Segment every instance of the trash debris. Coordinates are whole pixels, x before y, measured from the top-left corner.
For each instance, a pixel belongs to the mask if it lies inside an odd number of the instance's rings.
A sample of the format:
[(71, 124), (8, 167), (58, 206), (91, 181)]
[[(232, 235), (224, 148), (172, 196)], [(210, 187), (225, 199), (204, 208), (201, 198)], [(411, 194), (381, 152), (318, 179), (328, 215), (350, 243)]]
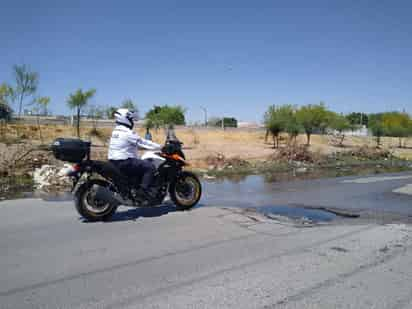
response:
[(387, 159), (391, 157), (391, 153), (389, 150), (385, 149), (380, 149), (375, 147), (365, 146), (367, 145), (359, 147), (346, 152), (341, 153), (347, 155), (351, 155), (351, 156), (361, 160), (383, 160)]
[(304, 165), (308, 163), (317, 163), (325, 157), (319, 153), (310, 151), (308, 145), (297, 145), (294, 144), (279, 148), (276, 152), (271, 158), (274, 161), (283, 162), (287, 162), (292, 164), (298, 167)]
[(208, 166), (208, 171), (217, 170), (221, 171), (227, 169), (236, 169), (242, 167), (246, 167), (251, 166), (249, 162), (238, 157), (236, 157), (226, 158), (222, 153), (218, 153), (215, 155), (211, 155), (206, 158), (205, 161)]
[(67, 172), (72, 168), (69, 164), (64, 164), (63, 168), (52, 165), (44, 165), (39, 168), (35, 169), (33, 175), (33, 179), (35, 184), (38, 189), (43, 189), (51, 187), (54, 189), (66, 187), (71, 184), (70, 180), (67, 176)]

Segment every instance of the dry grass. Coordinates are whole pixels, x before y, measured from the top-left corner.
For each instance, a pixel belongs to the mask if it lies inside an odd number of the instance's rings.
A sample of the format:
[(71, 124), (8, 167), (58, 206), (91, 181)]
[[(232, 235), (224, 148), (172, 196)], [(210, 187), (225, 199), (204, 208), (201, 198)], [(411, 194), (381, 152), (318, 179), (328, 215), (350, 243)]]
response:
[[(273, 156), (275, 151), (271, 143), (264, 143), (265, 131), (255, 131), (229, 130), (225, 131), (213, 129), (207, 130), (203, 129), (183, 128), (176, 130), (176, 134), (179, 139), (184, 142), (185, 152), (188, 158), (195, 166), (202, 167), (207, 166), (207, 158), (215, 157), (221, 154), (226, 158), (239, 158), (245, 160), (264, 160)], [(311, 145), (309, 149), (312, 152), (327, 155), (333, 153), (340, 152), (363, 146), (375, 147), (376, 145), (374, 138), (368, 137), (346, 137), (344, 141), (344, 147), (340, 147), (331, 145), (330, 140), (327, 136), (313, 135), (311, 139)], [(82, 128), (81, 131), (82, 138), (91, 140), (96, 147), (93, 148), (92, 155), (94, 159), (105, 159), (107, 155), (107, 144), (111, 134), (112, 128), (98, 128), (96, 133), (89, 128)], [(5, 138), (12, 140), (19, 141), (23, 140), (27, 143), (34, 144), (40, 144), (40, 139), (37, 126), (21, 125), (7, 125), (6, 130)], [(75, 128), (69, 126), (43, 125), (41, 127), (44, 142), (48, 144), (58, 137), (75, 137)], [(397, 156), (403, 158), (412, 160), (412, 138), (406, 142), (411, 148), (405, 148), (401, 149), (397, 148), (398, 144), (398, 139), (394, 138), (382, 138), (383, 148), (389, 149)], [(163, 144), (165, 139), (165, 131), (162, 129), (152, 131), (153, 140), (158, 143)], [(300, 144), (306, 143), (306, 137), (302, 135), (296, 140)], [(144, 137), (145, 131), (143, 128), (136, 129), (140, 135)], [(283, 136), (284, 144), (287, 140), (287, 136)]]

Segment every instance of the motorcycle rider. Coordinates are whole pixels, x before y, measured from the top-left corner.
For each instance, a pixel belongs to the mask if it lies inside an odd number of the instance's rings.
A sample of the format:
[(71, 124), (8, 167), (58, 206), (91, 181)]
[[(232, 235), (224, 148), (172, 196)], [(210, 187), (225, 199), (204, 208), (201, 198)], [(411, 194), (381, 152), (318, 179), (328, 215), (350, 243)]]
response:
[(134, 121), (138, 120), (138, 113), (124, 108), (121, 108), (114, 112), (114, 116), (116, 121), (116, 126), (112, 132), (108, 154), (109, 161), (115, 165), (128, 177), (136, 177), (136, 175), (142, 175), (141, 188), (144, 195), (150, 202), (154, 197), (154, 193), (151, 192), (150, 187), (153, 181), (155, 170), (154, 166), (151, 162), (139, 159), (137, 152), (138, 148), (143, 148), (149, 150), (156, 150), (162, 147), (158, 144), (142, 138), (133, 131)]

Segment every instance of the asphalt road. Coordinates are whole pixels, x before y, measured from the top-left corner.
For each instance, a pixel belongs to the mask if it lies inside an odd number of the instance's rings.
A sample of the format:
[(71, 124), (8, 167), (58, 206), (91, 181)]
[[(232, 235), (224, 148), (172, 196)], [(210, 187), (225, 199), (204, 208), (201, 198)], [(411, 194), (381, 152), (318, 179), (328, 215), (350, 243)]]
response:
[[(306, 227), (295, 224), (291, 221), (271, 220), (255, 213), (236, 208), (201, 207), (188, 212), (176, 212), (172, 206), (165, 205), (155, 209), (120, 209), (111, 222), (101, 223), (85, 223), (78, 217), (71, 202), (58, 202), (28, 199), (0, 202), (0, 308), (412, 308), (412, 288), (410, 281), (412, 274), (412, 227), (407, 224), (379, 224), (375, 221), (356, 220)], [(410, 210), (412, 173), (368, 178), (362, 177), (276, 184), (270, 184), (254, 179), (255, 187), (235, 193), (230, 190), (242, 184), (223, 184), (227, 191), (219, 197), (215, 196), (214, 185), (206, 184), (204, 207), (226, 198), (224, 206), (233, 204), (237, 197), (239, 205), (244, 206), (256, 201), (254, 205), (290, 203), (334, 207), (370, 208), (374, 205), (381, 210), (386, 208), (407, 214)], [(267, 196), (272, 191), (272, 200)]]

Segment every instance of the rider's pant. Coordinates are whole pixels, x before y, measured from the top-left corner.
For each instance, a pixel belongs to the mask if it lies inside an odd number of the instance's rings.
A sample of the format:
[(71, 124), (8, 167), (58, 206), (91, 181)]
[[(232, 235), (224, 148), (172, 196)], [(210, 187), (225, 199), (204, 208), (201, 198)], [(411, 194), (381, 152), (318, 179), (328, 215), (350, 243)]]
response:
[(154, 178), (155, 170), (154, 165), (150, 162), (146, 160), (142, 160), (135, 158), (131, 158), (124, 160), (111, 160), (111, 162), (117, 166), (127, 177), (134, 178), (139, 175), (142, 175), (141, 188), (146, 191), (149, 190)]

